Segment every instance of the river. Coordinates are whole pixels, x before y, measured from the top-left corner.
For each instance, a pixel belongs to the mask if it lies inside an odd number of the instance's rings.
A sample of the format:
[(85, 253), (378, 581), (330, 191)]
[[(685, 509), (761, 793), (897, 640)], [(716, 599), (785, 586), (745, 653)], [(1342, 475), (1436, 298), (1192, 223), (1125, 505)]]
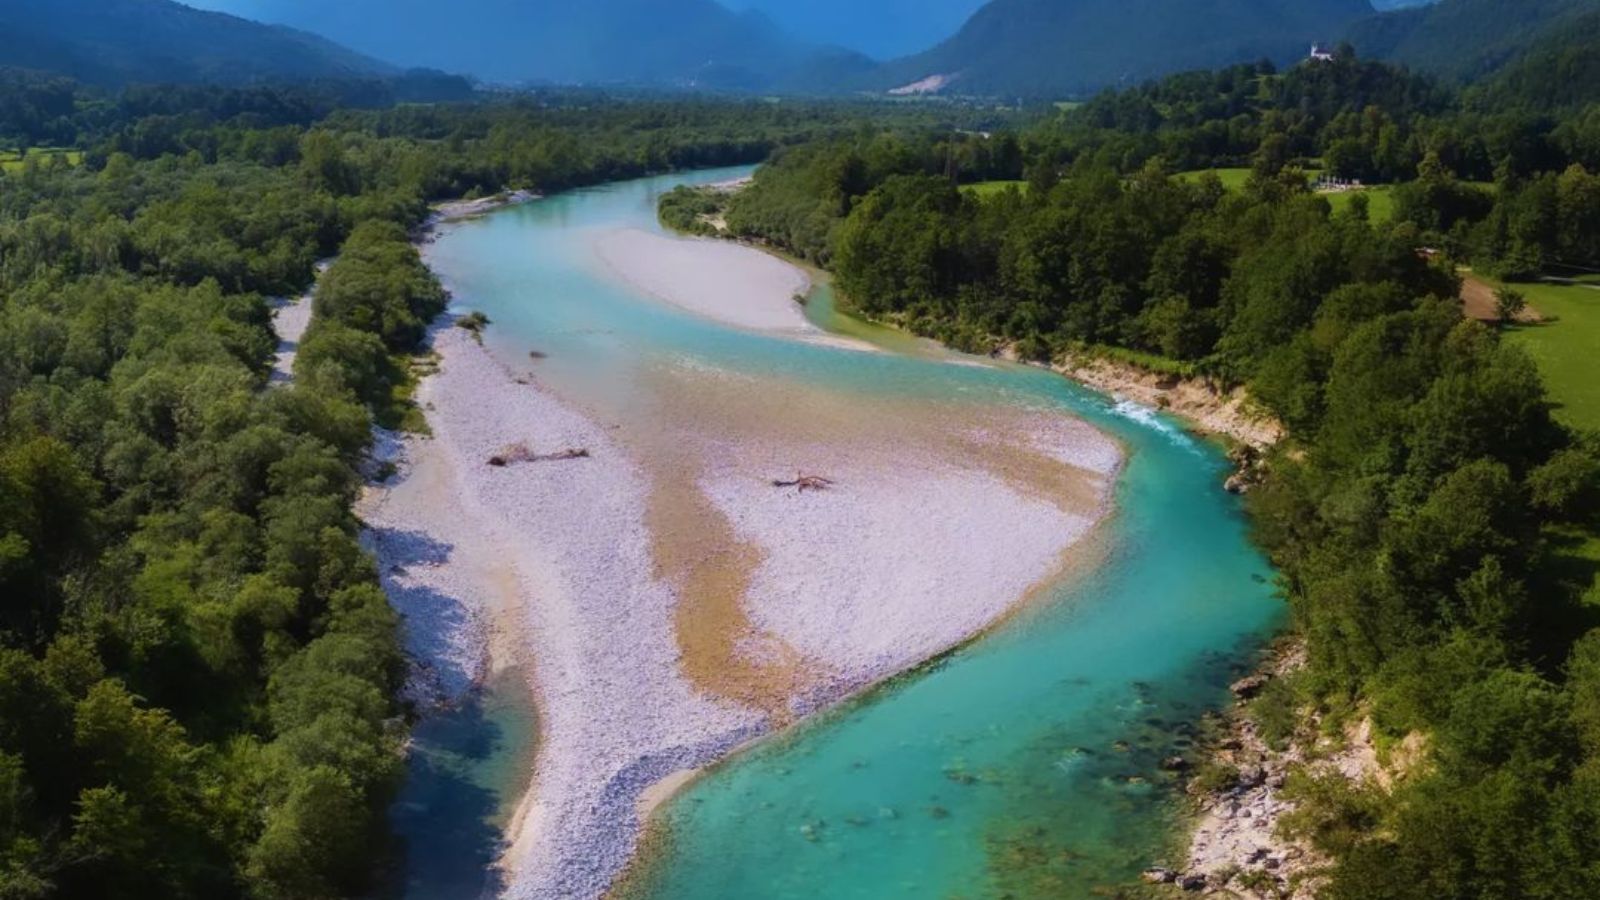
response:
[[(565, 194), (502, 211), (446, 231), (425, 255), (461, 303), (493, 319), (487, 341), (505, 357), (546, 354), (540, 377), (587, 404), (657, 428), (637, 393), (662, 359), (816, 389), (874, 410), (921, 403), (955, 417), (1008, 409), (1077, 417), (1117, 439), (1125, 455), (1110, 513), (1024, 611), (960, 650), (755, 745), (714, 767), (660, 808), (646, 854), (631, 869), (624, 893), (631, 898), (1072, 897), (1126, 881), (1167, 852), (1177, 807), (1161, 759), (1185, 752), (1200, 714), (1226, 702), (1226, 685), (1282, 620), (1267, 564), (1251, 544), (1238, 502), (1219, 488), (1226, 464), (1220, 453), (1157, 413), (1114, 401), (1040, 369), (968, 360), (837, 315), (825, 284), (806, 307), (812, 320), (830, 331), (872, 341), (888, 352), (858, 352), (739, 331), (667, 307), (574, 260), (596, 229), (655, 229), (654, 201), (673, 185), (724, 180), (743, 169), (667, 176)], [(411, 898), (473, 898), (499, 890), (491, 868), (537, 741), (539, 714), (503, 674), (475, 703), (420, 727), (393, 822), (406, 847), (402, 894)]]

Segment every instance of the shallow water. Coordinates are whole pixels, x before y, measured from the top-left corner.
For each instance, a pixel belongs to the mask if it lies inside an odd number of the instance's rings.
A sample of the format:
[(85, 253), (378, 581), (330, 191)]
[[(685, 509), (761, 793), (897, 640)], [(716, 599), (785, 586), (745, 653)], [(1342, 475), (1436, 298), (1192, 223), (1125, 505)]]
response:
[[(743, 170), (723, 170), (638, 181), (554, 197), (451, 228), (427, 251), (427, 258), (465, 308), (484, 310), (494, 321), (487, 338), (502, 357), (602, 418), (631, 423), (645, 413), (639, 390), (663, 366), (728, 371), (852, 397), (865, 406), (915, 402), (943, 410), (1050, 409), (1085, 418), (1122, 441), (1128, 456), (1113, 516), (1099, 529), (1079, 568), (1062, 576), (1040, 603), (989, 636), (935, 664), (715, 768), (664, 808), (665, 840), (630, 885), (629, 895), (652, 898), (907, 897), (1070, 897), (1129, 880), (1166, 849), (1171, 787), (1156, 770), (1162, 756), (1182, 751), (1190, 723), (1225, 699), (1225, 683), (1280, 619), (1266, 564), (1250, 545), (1236, 501), (1218, 488), (1226, 467), (1219, 453), (1150, 411), (1116, 403), (1038, 369), (973, 362), (836, 316), (824, 285), (807, 310), (824, 327), (877, 342), (894, 352), (862, 353), (741, 332), (662, 306), (607, 275), (588, 247), (596, 229), (655, 226), (654, 199), (679, 183), (720, 181)], [(419, 729), (409, 782), (393, 819), (408, 847), (404, 895), (416, 898), (476, 897), (495, 888), (482, 869), (520, 782), (511, 775), (527, 757), (532, 733), (528, 711), (490, 691), (478, 710)]]

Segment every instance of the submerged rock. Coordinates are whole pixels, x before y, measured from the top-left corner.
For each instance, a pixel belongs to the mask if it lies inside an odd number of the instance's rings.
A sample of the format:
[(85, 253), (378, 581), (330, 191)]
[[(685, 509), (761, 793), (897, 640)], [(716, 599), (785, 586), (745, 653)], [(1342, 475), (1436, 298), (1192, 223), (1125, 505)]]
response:
[(1178, 872), (1162, 867), (1152, 867), (1144, 871), (1141, 875), (1143, 881), (1150, 884), (1165, 884), (1174, 882), (1178, 877)]

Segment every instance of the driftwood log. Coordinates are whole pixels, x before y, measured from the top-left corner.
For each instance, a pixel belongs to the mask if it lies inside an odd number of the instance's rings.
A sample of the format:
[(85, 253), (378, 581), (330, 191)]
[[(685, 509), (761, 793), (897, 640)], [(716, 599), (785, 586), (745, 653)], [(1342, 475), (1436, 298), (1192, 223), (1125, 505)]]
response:
[(834, 484), (832, 480), (819, 476), (800, 474), (793, 480), (772, 480), (772, 486), (779, 488), (795, 487), (799, 493), (808, 490), (813, 490), (817, 491), (826, 490)]
[(518, 444), (507, 448), (489, 458), (488, 465), (496, 467), (505, 467), (516, 463), (560, 461), (590, 458), (590, 451), (586, 448), (569, 448), (555, 453), (543, 454), (534, 453), (524, 444)]

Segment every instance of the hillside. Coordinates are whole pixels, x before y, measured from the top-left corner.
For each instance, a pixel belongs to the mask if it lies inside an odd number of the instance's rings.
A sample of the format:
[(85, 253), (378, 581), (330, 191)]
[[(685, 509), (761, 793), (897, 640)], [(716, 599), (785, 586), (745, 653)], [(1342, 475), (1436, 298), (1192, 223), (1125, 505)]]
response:
[(694, 87), (763, 89), (777, 86), (814, 61), (819, 50), (790, 36), (759, 11), (734, 12), (712, 0), (595, 0), (580, 4), (554, 0), (464, 0), (450, 5), (424, 0), (350, 0), (338, 4), (315, 0), (227, 0), (231, 11), (316, 32), (375, 56), (404, 64), (465, 72), (497, 82), (624, 83), (661, 84)]
[(1502, 0), (1443, 0), (1437, 4), (1378, 15), (1353, 24), (1346, 36), (1361, 55), (1389, 60), (1448, 77), (1469, 79), (1494, 71), (1544, 37), (1551, 36), (1587, 13), (1600, 11), (1600, 0), (1519, 0), (1513, 3)]
[(1569, 109), (1585, 104), (1600, 102), (1600, 10), (1567, 21), (1506, 64), (1475, 92), (1474, 99), (1480, 107), (1491, 109), (1518, 106), (1546, 109)]
[(98, 85), (137, 82), (213, 82), (234, 84), (276, 79), (309, 79), (381, 74), (391, 70), (388, 66), (310, 34), (283, 27), (263, 25), (230, 15), (193, 9), (169, 0), (0, 0), (0, 64), (63, 73)]
[(1303, 56), (1310, 42), (1330, 39), (1373, 8), (1364, 0), (1130, 0), (996, 0), (977, 12), (954, 37), (925, 53), (885, 65), (875, 77), (876, 87), (889, 89), (944, 75), (951, 91), (963, 93), (1042, 96), (1080, 95), (1177, 71), (1269, 58), (1282, 62)]
[(839, 44), (867, 54), (876, 59), (891, 59), (923, 51), (954, 34), (969, 17), (984, 4), (984, 0), (810, 0), (799, 4), (792, 0), (726, 0), (729, 7), (759, 9), (797, 37), (816, 44)]

